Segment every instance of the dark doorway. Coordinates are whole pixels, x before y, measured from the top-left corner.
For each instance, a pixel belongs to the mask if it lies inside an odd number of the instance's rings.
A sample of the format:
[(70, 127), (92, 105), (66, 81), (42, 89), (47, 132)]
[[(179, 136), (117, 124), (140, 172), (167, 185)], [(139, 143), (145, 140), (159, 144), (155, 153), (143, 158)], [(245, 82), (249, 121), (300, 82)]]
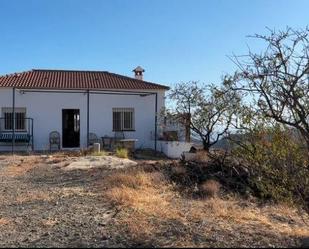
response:
[(62, 112), (62, 126), (63, 132), (62, 137), (63, 141), (62, 142), (63, 148), (76, 148), (80, 147), (80, 113), (79, 109), (63, 109)]

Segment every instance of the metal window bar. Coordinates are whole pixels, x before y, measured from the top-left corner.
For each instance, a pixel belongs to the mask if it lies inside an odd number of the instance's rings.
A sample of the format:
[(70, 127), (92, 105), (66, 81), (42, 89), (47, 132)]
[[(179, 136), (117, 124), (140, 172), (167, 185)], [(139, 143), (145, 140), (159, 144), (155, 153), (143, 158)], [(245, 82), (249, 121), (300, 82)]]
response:
[(134, 130), (134, 108), (113, 108), (113, 130), (116, 131)]

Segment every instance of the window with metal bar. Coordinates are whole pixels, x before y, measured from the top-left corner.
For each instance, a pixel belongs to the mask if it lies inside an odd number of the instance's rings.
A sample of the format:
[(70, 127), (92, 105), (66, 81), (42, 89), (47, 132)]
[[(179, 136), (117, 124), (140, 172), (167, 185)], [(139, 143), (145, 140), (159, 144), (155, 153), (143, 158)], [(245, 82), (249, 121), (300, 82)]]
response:
[[(20, 131), (22, 131), (26, 129), (26, 109), (24, 108), (16, 108), (15, 111), (15, 130)], [(13, 126), (14, 122), (13, 117), (13, 109), (11, 108), (2, 108), (2, 111), (4, 119), (4, 130), (10, 131), (8, 130), (13, 130)]]
[(131, 131), (135, 129), (134, 126), (134, 108), (113, 108), (113, 131)]

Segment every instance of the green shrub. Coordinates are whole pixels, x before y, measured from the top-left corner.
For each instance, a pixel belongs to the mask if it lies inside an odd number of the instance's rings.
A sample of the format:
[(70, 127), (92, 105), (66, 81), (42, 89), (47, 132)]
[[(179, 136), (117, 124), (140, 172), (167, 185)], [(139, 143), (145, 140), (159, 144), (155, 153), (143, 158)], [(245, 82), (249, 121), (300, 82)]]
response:
[(251, 172), (250, 176), (248, 180), (250, 186), (261, 199), (269, 199), (280, 202), (296, 203), (295, 202), (301, 203), (308, 207), (309, 203), (308, 197), (309, 195), (309, 179), (308, 160), (305, 146), (295, 131), (286, 129), (280, 126), (264, 129), (260, 129), (250, 134), (247, 134), (241, 146), (237, 146), (233, 151), (233, 154), (238, 160), (247, 165)]
[(120, 158), (128, 158), (128, 154), (129, 154), (127, 149), (125, 148), (117, 148), (116, 151), (116, 156)]

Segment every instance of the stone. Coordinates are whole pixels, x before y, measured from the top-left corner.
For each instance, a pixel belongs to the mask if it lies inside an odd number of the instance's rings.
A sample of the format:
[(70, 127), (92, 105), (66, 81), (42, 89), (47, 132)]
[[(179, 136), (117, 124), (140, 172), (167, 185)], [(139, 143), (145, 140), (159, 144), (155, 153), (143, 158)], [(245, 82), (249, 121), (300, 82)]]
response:
[(100, 151), (100, 143), (94, 143), (93, 146), (93, 152), (95, 153), (99, 153)]
[(303, 239), (301, 244), (301, 248), (309, 248), (309, 237)]

